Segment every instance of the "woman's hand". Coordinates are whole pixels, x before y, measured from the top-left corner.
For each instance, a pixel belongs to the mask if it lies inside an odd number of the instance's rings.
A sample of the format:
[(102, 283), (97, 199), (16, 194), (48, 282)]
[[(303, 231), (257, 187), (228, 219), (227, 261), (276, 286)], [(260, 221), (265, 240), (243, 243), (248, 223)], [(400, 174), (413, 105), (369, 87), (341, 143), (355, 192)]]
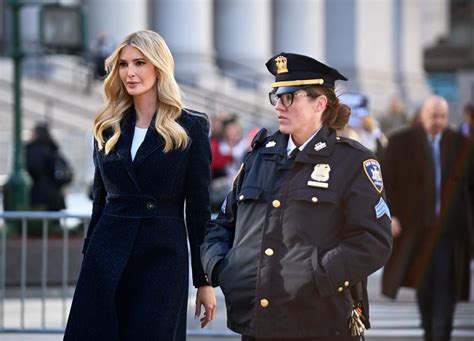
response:
[(195, 318), (199, 318), (201, 314), (201, 305), (204, 306), (205, 311), (203, 316), (200, 320), (201, 324), (201, 328), (203, 328), (213, 319), (216, 305), (216, 299), (213, 287), (209, 285), (205, 285), (198, 288), (196, 298)]

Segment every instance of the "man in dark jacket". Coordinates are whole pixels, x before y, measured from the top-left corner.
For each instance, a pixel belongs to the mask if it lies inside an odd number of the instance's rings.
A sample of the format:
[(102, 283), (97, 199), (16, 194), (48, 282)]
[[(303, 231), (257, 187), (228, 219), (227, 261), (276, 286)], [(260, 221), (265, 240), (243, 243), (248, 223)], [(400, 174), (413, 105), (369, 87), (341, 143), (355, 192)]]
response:
[(336, 70), (307, 56), (283, 53), (267, 61), (267, 68), (276, 78), (269, 99), (278, 114), (279, 131), (268, 137), (258, 134), (253, 143), (253, 149), (244, 163), (232, 191), (227, 197), (217, 218), (208, 224), (207, 235), (201, 249), (203, 265), (212, 285), (220, 285), (226, 299), (228, 327), (242, 335), (242, 340), (359, 340), (364, 328), (369, 326), (366, 281), (367, 276), (382, 266), (388, 258), (391, 248), (390, 213), (386, 204), (383, 183), (379, 165), (372, 152), (357, 142), (336, 136), (336, 131), (346, 124), (351, 110), (339, 102), (334, 92), (335, 80), (348, 80)]
[(394, 238), (394, 247), (392, 255), (384, 270), (383, 277), (383, 293), (395, 299), (398, 289), (402, 286), (416, 288), (418, 301), (426, 340), (449, 340), (452, 326), (456, 301), (468, 299), (470, 274), (469, 259), (469, 236), (471, 225), (470, 201), (472, 197), (472, 172), (468, 141), (460, 134), (448, 128), (448, 105), (444, 97), (432, 96), (425, 101), (420, 114), (421, 124), (393, 135), (390, 139), (383, 164), (387, 195), (392, 212), (392, 231)]

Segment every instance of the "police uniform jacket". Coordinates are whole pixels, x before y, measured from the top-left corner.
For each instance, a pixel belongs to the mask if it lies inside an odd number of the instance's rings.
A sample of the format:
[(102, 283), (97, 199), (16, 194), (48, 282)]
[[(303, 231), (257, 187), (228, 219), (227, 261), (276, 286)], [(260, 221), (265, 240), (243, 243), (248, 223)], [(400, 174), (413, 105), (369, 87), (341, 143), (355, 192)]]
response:
[(191, 140), (185, 149), (175, 149), (167, 153), (163, 152), (164, 142), (156, 132), (153, 121), (133, 161), (130, 152), (135, 124), (135, 113), (132, 107), (122, 119), (121, 137), (108, 155), (95, 147), (94, 154), (95, 169), (93, 211), (84, 248), (85, 254), (73, 301), (64, 340), (185, 340), (189, 268), (187, 239), (189, 239), (194, 286), (198, 287), (207, 284), (199, 256), (199, 247), (203, 240), (206, 221), (210, 218), (209, 184), (210, 180), (210, 149), (208, 135), (208, 120), (202, 115), (196, 115), (183, 111), (177, 121), (188, 133)]
[[(337, 137), (334, 130), (324, 126), (293, 160), (287, 156), (288, 135), (278, 132), (268, 137), (252, 151), (244, 164), (241, 182), (227, 197), (217, 218), (208, 224), (205, 241), (201, 248), (204, 269), (214, 285), (220, 285), (225, 296), (229, 328), (241, 334), (259, 337), (281, 337), (319, 338), (330, 340), (347, 339), (349, 335), (348, 321), (352, 306), (352, 300), (349, 289), (382, 266), (389, 256), (391, 248), (390, 219), (378, 165), (372, 152), (353, 140)], [(365, 311), (368, 315), (366, 286), (364, 286)]]

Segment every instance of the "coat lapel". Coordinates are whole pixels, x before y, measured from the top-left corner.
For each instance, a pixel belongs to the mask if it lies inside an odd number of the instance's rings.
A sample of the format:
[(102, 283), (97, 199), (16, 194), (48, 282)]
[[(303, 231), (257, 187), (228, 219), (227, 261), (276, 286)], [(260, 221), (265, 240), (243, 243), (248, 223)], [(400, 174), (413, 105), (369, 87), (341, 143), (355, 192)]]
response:
[(147, 158), (153, 153), (157, 150), (162, 150), (164, 145), (164, 141), (163, 140), (154, 127), (155, 125), (155, 117), (151, 122), (146, 134), (144, 140), (137, 151), (137, 153), (132, 163), (134, 168), (136, 168)]
[(121, 124), (121, 135), (116, 145), (116, 152), (122, 164), (129, 174), (132, 179), (135, 183), (138, 189), (138, 185), (135, 178), (135, 172), (134, 168), (132, 164), (131, 155), (131, 146), (133, 138), (134, 129), (135, 123), (135, 112), (132, 106), (124, 115)]
[(328, 126), (323, 125), (320, 130), (305, 147), (302, 152), (298, 154), (295, 161), (298, 162), (314, 163), (315, 161), (314, 156), (321, 156), (325, 157), (329, 156), (332, 152), (336, 141), (336, 135), (334, 131), (327, 127)]

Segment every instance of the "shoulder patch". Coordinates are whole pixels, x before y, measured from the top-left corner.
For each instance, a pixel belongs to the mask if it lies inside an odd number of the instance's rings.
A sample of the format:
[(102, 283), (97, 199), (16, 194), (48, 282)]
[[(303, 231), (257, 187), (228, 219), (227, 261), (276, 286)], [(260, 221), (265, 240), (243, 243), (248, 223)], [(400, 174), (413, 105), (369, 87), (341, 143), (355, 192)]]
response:
[(380, 164), (377, 160), (373, 159), (368, 159), (363, 162), (363, 168), (368, 178), (378, 192), (381, 193), (383, 189), (383, 183)]

